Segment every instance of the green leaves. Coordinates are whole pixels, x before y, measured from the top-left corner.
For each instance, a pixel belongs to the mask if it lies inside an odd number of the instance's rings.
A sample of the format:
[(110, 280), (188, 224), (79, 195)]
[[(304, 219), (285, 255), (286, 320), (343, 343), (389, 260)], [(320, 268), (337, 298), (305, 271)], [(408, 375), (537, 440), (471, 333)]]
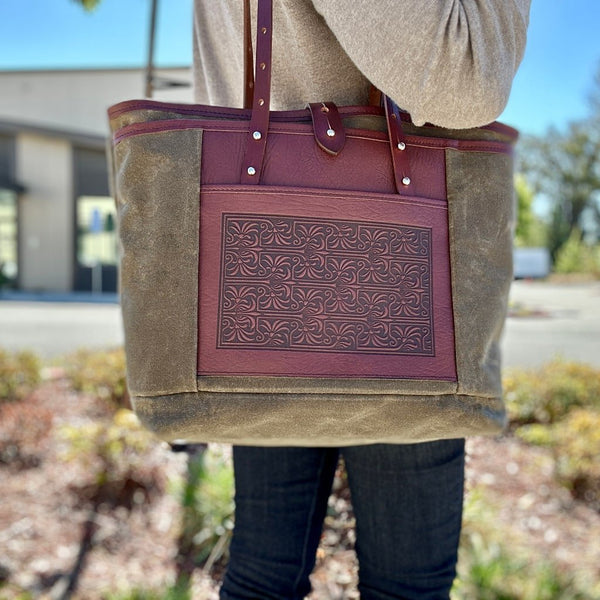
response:
[(101, 0), (71, 0), (82, 6), (85, 10), (90, 11), (94, 10), (100, 4)]

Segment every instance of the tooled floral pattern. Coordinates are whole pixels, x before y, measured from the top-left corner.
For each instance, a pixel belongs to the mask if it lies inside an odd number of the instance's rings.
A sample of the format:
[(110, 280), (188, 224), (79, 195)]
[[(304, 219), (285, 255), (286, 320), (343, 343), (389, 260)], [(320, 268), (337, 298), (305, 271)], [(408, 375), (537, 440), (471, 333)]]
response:
[(220, 290), (218, 347), (225, 348), (268, 349), (433, 356), (434, 352), (433, 335), (431, 263), (431, 229), (424, 227), (301, 217), (224, 214), (223, 219), (222, 252), (223, 269)]

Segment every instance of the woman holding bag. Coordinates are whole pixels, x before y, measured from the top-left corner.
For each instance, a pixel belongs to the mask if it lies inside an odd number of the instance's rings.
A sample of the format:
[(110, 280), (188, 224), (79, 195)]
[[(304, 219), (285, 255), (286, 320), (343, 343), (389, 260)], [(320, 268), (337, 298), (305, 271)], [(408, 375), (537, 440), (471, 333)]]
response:
[[(345, 459), (356, 519), (361, 599), (447, 600), (455, 572), (461, 522), (464, 469), (464, 439), (450, 439), (411, 444), (375, 444), (335, 448), (261, 447), (233, 446), (236, 489), (236, 520), (229, 565), (221, 591), (222, 600), (260, 599), (265, 600), (302, 599), (310, 592), (310, 579), (332, 482), (340, 453)], [(271, 107), (280, 110), (303, 109), (307, 103), (328, 99), (340, 105), (366, 104), (371, 83), (388, 95), (420, 125), (427, 123), (454, 129), (482, 126), (494, 120), (503, 110), (524, 51), (530, 0), (383, 0), (375, 3), (365, 0), (275, 0)], [(226, 106), (242, 106), (243, 51), (242, 40), (244, 9), (240, 0), (195, 0), (195, 96), (198, 103)]]

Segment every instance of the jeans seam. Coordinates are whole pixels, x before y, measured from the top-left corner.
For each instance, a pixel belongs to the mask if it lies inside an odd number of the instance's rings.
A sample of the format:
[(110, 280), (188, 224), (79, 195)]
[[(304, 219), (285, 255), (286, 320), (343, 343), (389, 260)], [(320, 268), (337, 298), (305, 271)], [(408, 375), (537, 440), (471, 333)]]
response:
[[(296, 594), (300, 582), (307, 563), (307, 547), (310, 539), (312, 527), (311, 527), (314, 517), (319, 499), (318, 492), (313, 495), (311, 507), (308, 518), (308, 527), (305, 528), (305, 534), (302, 551), (302, 561), (300, 570), (294, 583), (294, 594)], [(321, 483), (321, 479), (327, 457), (327, 453), (323, 452), (318, 472), (318, 476), (316, 479), (316, 492), (319, 490)]]

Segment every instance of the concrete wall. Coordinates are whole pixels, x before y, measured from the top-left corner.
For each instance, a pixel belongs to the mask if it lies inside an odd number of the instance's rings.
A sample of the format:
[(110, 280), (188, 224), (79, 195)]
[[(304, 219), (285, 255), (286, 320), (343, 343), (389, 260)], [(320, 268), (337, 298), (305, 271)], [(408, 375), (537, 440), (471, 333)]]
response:
[[(107, 131), (106, 109), (112, 104), (127, 99), (144, 98), (144, 71), (140, 69), (99, 70), (34, 71), (0, 71), (0, 120), (24, 123), (34, 126), (55, 128), (95, 135), (105, 135)], [(191, 87), (156, 91), (154, 99), (176, 102), (191, 102), (193, 97)], [(190, 68), (157, 70), (156, 75), (179, 81), (191, 82)]]
[[(31, 291), (69, 291), (73, 289), (74, 255), (74, 208), (73, 139), (79, 144), (93, 143), (93, 147), (102, 148), (102, 138), (108, 134), (106, 110), (110, 105), (123, 100), (144, 97), (144, 69), (98, 69), (92, 70), (0, 71), (0, 128), (15, 139), (15, 180), (27, 189), (19, 198), (19, 283), (21, 289)], [(192, 87), (156, 91), (154, 99), (173, 102), (192, 102)], [(190, 68), (157, 70), (156, 76), (179, 81), (192, 81)]]
[(73, 227), (72, 152), (70, 143), (65, 140), (28, 134), (17, 135), (16, 146), (17, 179), (27, 182), (27, 190), (19, 199), (19, 223), (20, 287), (25, 290), (68, 291), (72, 289), (73, 253)]

